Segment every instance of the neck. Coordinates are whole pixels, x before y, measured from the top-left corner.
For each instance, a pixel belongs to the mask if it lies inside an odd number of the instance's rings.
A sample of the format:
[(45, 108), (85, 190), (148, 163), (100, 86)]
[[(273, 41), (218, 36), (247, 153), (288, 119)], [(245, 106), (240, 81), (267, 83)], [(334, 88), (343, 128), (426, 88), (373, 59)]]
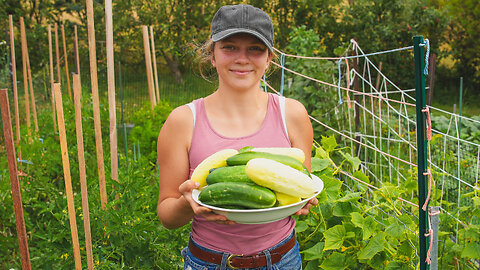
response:
[(257, 111), (265, 107), (265, 103), (268, 99), (267, 95), (259, 86), (252, 89), (248, 90), (237, 91), (220, 87), (211, 95), (206, 98), (206, 102), (210, 104), (215, 104), (222, 108), (223, 113), (229, 114), (237, 112), (250, 112)]

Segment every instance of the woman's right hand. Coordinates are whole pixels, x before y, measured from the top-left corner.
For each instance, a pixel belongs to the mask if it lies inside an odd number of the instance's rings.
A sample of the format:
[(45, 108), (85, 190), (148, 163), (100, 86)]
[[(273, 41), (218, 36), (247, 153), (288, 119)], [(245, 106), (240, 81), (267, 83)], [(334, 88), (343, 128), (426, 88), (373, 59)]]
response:
[(215, 222), (219, 224), (229, 225), (231, 224), (235, 224), (235, 222), (227, 219), (226, 216), (217, 214), (210, 209), (206, 207), (200, 205), (193, 200), (192, 193), (193, 189), (198, 188), (200, 184), (190, 180), (183, 182), (179, 187), (179, 191), (185, 199), (190, 205), (195, 215), (203, 216), (207, 221)]

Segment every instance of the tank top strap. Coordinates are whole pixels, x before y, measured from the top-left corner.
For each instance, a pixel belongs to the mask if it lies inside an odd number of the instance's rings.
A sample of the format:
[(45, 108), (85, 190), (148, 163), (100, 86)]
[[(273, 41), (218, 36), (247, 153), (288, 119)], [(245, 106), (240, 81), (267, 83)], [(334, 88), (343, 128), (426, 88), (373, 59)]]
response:
[(193, 119), (193, 126), (195, 126), (196, 118), (196, 110), (194, 102), (193, 101), (191, 102), (187, 104), (186, 104), (190, 109), (192, 111)]
[(279, 104), (280, 108), (282, 121), (283, 125), (287, 138), (289, 137), (288, 135), (288, 131), (286, 123), (286, 119), (285, 108), (286, 98), (284, 96), (278, 95)]

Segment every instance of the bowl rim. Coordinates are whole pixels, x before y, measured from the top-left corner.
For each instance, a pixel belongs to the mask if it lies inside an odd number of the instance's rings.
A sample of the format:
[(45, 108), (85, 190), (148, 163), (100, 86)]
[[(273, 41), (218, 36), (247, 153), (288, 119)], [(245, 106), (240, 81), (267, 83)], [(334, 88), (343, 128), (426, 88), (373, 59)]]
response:
[(227, 213), (257, 213), (262, 212), (277, 211), (283, 209), (294, 207), (302, 204), (306, 204), (309, 200), (317, 196), (322, 191), (324, 187), (324, 182), (317, 176), (311, 173), (312, 179), (317, 187), (317, 191), (313, 195), (298, 202), (292, 204), (276, 207), (265, 208), (259, 209), (230, 209), (213, 206), (203, 203), (198, 200), (198, 196), (201, 190), (196, 189), (192, 190), (192, 197), (195, 202), (203, 206), (213, 210), (220, 211)]

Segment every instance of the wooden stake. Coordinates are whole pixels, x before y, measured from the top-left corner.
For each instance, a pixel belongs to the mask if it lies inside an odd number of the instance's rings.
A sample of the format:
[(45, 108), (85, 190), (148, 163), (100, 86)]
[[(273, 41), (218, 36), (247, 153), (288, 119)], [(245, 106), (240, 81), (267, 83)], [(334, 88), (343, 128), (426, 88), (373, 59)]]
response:
[(146, 25), (142, 25), (143, 35), (144, 49), (145, 59), (146, 65), (147, 77), (149, 92), (150, 101), (152, 111), (156, 104), (156, 100), (154, 91), (152, 72), (152, 67), (151, 63), (152, 63), (150, 52), (150, 48), (148, 34), (148, 29)]
[(26, 117), (27, 131), (29, 135), (31, 134), (30, 127), (31, 127), (30, 114), (29, 94), (28, 93), (28, 76), (27, 67), (26, 52), (27, 54), (26, 47), (26, 38), (24, 22), (23, 17), (20, 17), (21, 40), (22, 55), (23, 73), (24, 89), (25, 97), (24, 95), (26, 113)]
[(58, 34), (58, 28), (57, 23), (54, 24), (55, 40), (56, 57), (57, 63), (56, 62), (57, 70), (57, 83), (61, 84), (61, 78), (60, 61), (59, 45)]
[(67, 202), (70, 225), (71, 234), (73, 246), (74, 253), (75, 267), (78, 270), (82, 269), (77, 229), (74, 203), (72, 187), (67, 143), (63, 110), (61, 87), (59, 83), (55, 83), (54, 87), (55, 95), (55, 99), (57, 114), (59, 130), (59, 135), (61, 147), (62, 159), (66, 192), (67, 198)]
[[(18, 98), (17, 79), (16, 72), (15, 51), (14, 40), (13, 23), (13, 19), (12, 15), (9, 15), (9, 19), (10, 39), (11, 61), (12, 65), (12, 77), (13, 93), (14, 103), (15, 117), (16, 135), (16, 139), (15, 143), (19, 146), (20, 136), (20, 126), (19, 113)], [(19, 151), (19, 153), (19, 158), (21, 155)]]
[(70, 77), (69, 73), (68, 64), (68, 60), (66, 44), (65, 33), (64, 29), (64, 25), (62, 23), (61, 27), (61, 31), (63, 44), (64, 55), (65, 65), (66, 74), (67, 84), (68, 93), (71, 100), (72, 96), (71, 91), (70, 81), (69, 77)]
[(429, 83), (429, 87), (428, 96), (427, 105), (431, 105), (432, 104), (434, 89), (435, 76), (436, 58), (437, 55), (434, 52), (431, 56), (429, 65), (430, 69), (429, 74), (430, 78)]
[(106, 37), (107, 61), (107, 68), (108, 90), (109, 110), (110, 132), (110, 145), (111, 167), (111, 176), (113, 180), (118, 181), (118, 168), (117, 145), (117, 137), (116, 116), (115, 93), (115, 84), (114, 61), (113, 36), (112, 2), (112, 0), (106, 0), (105, 3)]
[(104, 164), (103, 153), (102, 139), (101, 128), (99, 104), (98, 88), (97, 73), (97, 68), (96, 57), (94, 24), (93, 9), (93, 0), (86, 0), (87, 16), (88, 35), (89, 47), (90, 73), (91, 80), (92, 97), (94, 117), (95, 135), (97, 159), (98, 172), (99, 176), (99, 187), (100, 191), (101, 205), (102, 209), (106, 209), (107, 197), (106, 193)]
[(54, 115), (56, 114), (54, 94), (54, 82), (55, 84), (54, 77), (53, 56), (52, 41), (51, 30), (51, 26), (49, 23), (48, 28), (48, 34), (49, 54), (49, 58), (50, 76), (51, 96), (51, 100), (52, 106), (53, 116), (54, 134), (58, 133), (57, 132), (56, 116)]
[(89, 214), (88, 197), (87, 185), (86, 178), (85, 159), (84, 155), (83, 132), (82, 124), (81, 107), (81, 90), (80, 75), (77, 74), (73, 74), (73, 86), (74, 98), (75, 116), (76, 126), (77, 146), (78, 154), (79, 170), (80, 182), (82, 201), (83, 217), (84, 223), (84, 228), (86, 247), (88, 269), (91, 270), (93, 269), (93, 260)]
[(27, 67), (28, 78), (30, 91), (31, 102), (33, 114), (35, 131), (38, 133), (39, 130), (38, 125), (36, 109), (35, 98), (34, 94), (32, 78), (31, 73), (31, 69), (29, 60), (28, 45), (26, 37), (25, 38), (26, 57)]
[(22, 269), (31, 269), (29, 252), (26, 232), (21, 195), (21, 189), (20, 191), (14, 143), (12, 131), (7, 89), (0, 89), (0, 102), (4, 132), (5, 144), (7, 155), (9, 171), (11, 183), (11, 188), (17, 234), (22, 264)]
[(79, 55), (78, 39), (77, 30), (77, 25), (74, 25), (74, 42), (75, 54), (75, 58), (76, 74), (78, 74), (79, 75), (79, 79), (80, 77), (81, 79), (80, 74)]
[(152, 62), (154, 74), (154, 80), (156, 95), (156, 101), (157, 103), (160, 101), (159, 92), (158, 77), (157, 72), (156, 55), (155, 50), (154, 35), (153, 28), (154, 27), (150, 26), (151, 48), (152, 52)]

